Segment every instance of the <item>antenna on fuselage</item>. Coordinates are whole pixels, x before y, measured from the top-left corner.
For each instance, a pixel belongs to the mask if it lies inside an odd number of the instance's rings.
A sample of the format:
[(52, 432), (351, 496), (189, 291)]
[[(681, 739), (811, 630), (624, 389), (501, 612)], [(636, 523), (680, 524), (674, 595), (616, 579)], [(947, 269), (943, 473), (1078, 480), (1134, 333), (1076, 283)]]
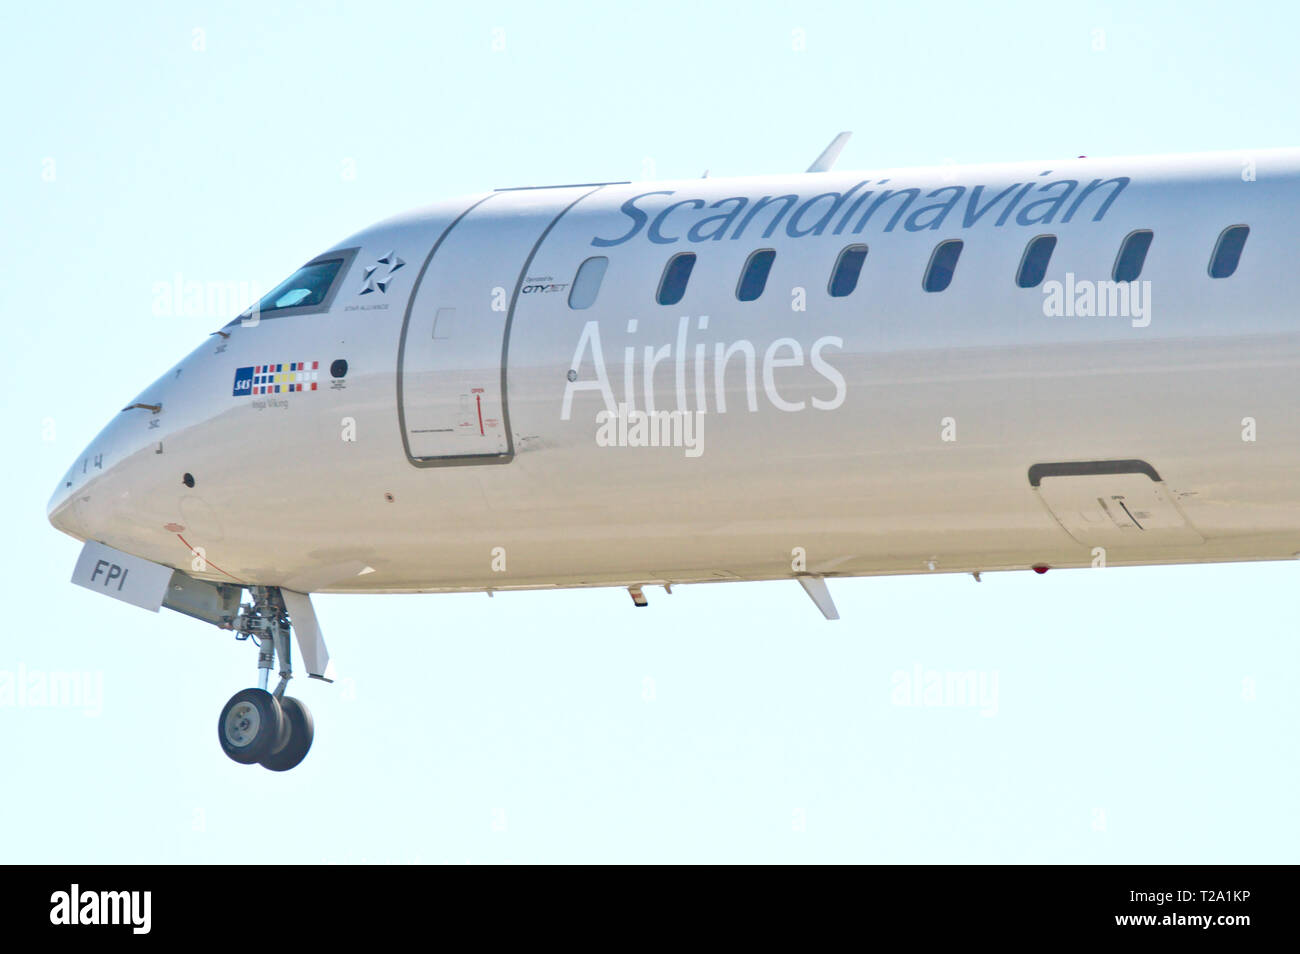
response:
[(844, 146), (851, 135), (851, 131), (846, 131), (838, 134), (817, 158), (807, 170), (808, 173), (826, 172), (832, 168)]

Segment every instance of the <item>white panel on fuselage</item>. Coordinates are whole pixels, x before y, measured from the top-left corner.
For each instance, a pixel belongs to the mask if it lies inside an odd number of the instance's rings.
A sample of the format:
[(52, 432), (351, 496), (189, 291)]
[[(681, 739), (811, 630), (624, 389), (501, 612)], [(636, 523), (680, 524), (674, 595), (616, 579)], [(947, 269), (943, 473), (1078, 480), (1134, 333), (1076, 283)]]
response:
[(1144, 473), (1119, 473), (1058, 476), (1044, 477), (1037, 488), (1044, 502), (1061, 525), (1074, 539), (1087, 546), (1187, 545), (1204, 543), (1204, 538), (1190, 525), (1163, 483), (1155, 481)]
[[(470, 210), (441, 240), (419, 283), (403, 335), (400, 394), (405, 441), (409, 458), (416, 463), (442, 463), (464, 459), (507, 460), (513, 451), (503, 390), (503, 353), (512, 305), (524, 287), (548, 287), (568, 282), (568, 277), (525, 275), (520, 271), (548, 226), (574, 201), (592, 190), (592, 186), (500, 192)], [(557, 292), (567, 294), (567, 284)]]

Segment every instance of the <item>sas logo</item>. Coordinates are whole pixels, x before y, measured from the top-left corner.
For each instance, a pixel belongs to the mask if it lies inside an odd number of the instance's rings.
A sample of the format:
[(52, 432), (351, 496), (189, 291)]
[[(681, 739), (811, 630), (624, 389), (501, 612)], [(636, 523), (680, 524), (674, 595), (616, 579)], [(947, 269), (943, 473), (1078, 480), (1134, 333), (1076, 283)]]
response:
[(280, 394), (317, 390), (318, 361), (306, 362), (297, 362), (266, 364), (236, 369), (232, 392), (233, 396)]

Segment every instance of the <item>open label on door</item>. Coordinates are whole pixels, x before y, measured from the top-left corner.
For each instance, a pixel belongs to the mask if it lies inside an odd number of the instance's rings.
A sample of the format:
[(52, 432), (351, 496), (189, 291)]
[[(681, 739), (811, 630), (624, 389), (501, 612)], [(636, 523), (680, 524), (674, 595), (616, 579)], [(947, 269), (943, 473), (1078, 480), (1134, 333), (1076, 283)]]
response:
[(1063, 529), (1080, 543), (1089, 546), (1143, 545), (1147, 546), (1200, 544), (1205, 540), (1188, 521), (1156, 471), (1143, 460), (1066, 462), (1034, 465), (1029, 472), (1030, 484)]

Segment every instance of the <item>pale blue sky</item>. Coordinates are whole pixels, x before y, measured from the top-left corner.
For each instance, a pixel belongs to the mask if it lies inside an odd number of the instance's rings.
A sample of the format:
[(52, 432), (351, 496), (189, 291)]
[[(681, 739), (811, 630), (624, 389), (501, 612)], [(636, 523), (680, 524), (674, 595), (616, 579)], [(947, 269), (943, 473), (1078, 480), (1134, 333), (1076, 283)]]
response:
[[(839, 167), (1297, 146), (1296, 11), (1290, 4), (839, 4), (657, 2), (642, 4), (250, 4), (11, 4), (0, 40), (0, 209), (0, 298), (9, 359), (2, 387), (11, 448), (0, 477), (5, 522), (0, 672), (86, 671), (103, 688), (98, 710), (0, 705), (0, 815), (8, 820), (0, 861), (244, 861), (273, 842), (276, 861), (930, 861), (1295, 862), (1298, 853), (1296, 564), (1088, 571), (833, 581), (843, 620), (825, 623), (794, 582), (683, 587), (637, 611), (619, 589), (501, 596), (319, 597), (318, 611), (345, 683), (295, 685), (317, 717), (317, 741), (304, 765), (284, 776), (229, 763), (214, 738), (220, 705), (255, 676), (252, 647), (172, 612), (152, 615), (70, 585), (78, 544), (47, 526), (44, 506), (62, 471), (116, 409), (231, 315), (155, 316), (153, 285), (175, 278), (272, 286), (314, 253), (375, 220), (426, 202), (496, 186), (631, 178), (745, 174), (803, 170), (838, 130), (855, 130)], [(996, 706), (898, 706), (897, 682), (916, 667), (996, 677)], [(259, 821), (271, 801), (282, 830)]]

